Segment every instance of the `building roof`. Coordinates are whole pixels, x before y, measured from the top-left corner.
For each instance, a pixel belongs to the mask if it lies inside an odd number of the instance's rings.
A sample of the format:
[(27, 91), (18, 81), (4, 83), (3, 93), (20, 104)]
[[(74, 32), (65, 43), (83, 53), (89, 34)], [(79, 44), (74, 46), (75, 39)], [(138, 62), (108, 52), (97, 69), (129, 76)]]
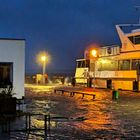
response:
[(21, 41), (26, 39), (20, 38), (0, 38), (0, 40), (20, 40), (18, 41), (22, 40)]

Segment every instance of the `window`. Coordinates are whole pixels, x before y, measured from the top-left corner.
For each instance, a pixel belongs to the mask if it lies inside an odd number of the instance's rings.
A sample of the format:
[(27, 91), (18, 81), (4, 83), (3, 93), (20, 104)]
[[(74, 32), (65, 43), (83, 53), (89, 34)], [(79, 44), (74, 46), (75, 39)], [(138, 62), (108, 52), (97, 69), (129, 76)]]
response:
[(107, 48), (107, 53), (110, 54), (112, 53), (112, 48), (108, 47), (110, 48)]
[(140, 35), (136, 35), (138, 36), (135, 36), (135, 44), (140, 44)]
[(106, 49), (105, 48), (101, 48), (100, 53), (101, 56), (106, 56)]
[(140, 59), (134, 59), (133, 58), (132, 63), (131, 69), (133, 70), (137, 70), (138, 63), (139, 65), (140, 63)]
[(88, 60), (80, 60), (82, 61), (77, 61), (77, 68), (82, 68), (89, 67), (90, 61)]
[(134, 39), (134, 38), (135, 37), (132, 36), (128, 37), (130, 41), (134, 44), (135, 44)]
[(81, 61), (81, 66), (82, 68), (85, 67), (85, 61)]
[(77, 61), (77, 68), (80, 68), (81, 66), (81, 61)]
[(140, 44), (140, 35), (136, 35), (138, 36), (132, 36), (128, 37), (131, 42), (136, 45), (139, 44)]
[(98, 61), (97, 66), (98, 64), (98, 71), (114, 71), (118, 69), (118, 61), (112, 60), (104, 60), (102, 61)]
[(130, 70), (130, 60), (120, 60), (119, 63), (119, 70)]
[(3, 88), (7, 87), (8, 85), (12, 86), (13, 74), (13, 69), (12, 71), (13, 67), (13, 64), (11, 63), (0, 63), (0, 87)]

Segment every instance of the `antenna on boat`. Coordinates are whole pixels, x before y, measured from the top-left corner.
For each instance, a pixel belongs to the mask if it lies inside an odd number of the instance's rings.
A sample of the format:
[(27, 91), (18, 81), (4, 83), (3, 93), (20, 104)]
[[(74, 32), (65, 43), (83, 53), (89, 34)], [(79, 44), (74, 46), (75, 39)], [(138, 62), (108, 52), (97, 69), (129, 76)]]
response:
[[(140, 10), (140, 6), (135, 6), (135, 10), (138, 11)], [(140, 25), (140, 16), (138, 22)]]

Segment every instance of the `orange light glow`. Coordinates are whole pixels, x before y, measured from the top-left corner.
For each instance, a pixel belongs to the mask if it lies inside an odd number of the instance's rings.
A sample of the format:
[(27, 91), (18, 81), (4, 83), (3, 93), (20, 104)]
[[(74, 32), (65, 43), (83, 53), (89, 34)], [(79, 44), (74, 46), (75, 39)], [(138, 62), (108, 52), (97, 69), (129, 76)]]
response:
[(92, 57), (97, 57), (98, 53), (97, 54), (97, 50), (93, 49), (95, 50), (91, 50), (91, 53)]

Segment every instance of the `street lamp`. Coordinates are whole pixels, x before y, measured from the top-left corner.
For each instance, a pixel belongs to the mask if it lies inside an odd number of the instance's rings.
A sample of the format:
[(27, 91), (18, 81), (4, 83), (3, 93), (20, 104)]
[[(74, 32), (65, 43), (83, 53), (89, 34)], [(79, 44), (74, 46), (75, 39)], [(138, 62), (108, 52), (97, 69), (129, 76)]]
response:
[(46, 65), (50, 63), (51, 58), (49, 53), (45, 51), (42, 51), (38, 53), (36, 57), (36, 60), (38, 64), (42, 66), (42, 79), (41, 80), (42, 84), (45, 84), (45, 79), (46, 69)]
[(41, 60), (43, 63), (42, 76), (42, 83), (45, 84), (45, 77), (46, 65), (46, 59), (47, 59), (46, 55), (42, 55), (44, 56), (41, 56)]
[(90, 50), (90, 60), (91, 58), (94, 62), (94, 77), (93, 75), (94, 79), (94, 89), (95, 87), (95, 72), (96, 72), (95, 68), (96, 64), (95, 66), (96, 61), (98, 58), (98, 49), (96, 48), (94, 48)]
[(97, 58), (98, 54), (97, 50), (96, 49), (92, 49), (94, 50), (91, 50), (91, 53), (92, 57)]

